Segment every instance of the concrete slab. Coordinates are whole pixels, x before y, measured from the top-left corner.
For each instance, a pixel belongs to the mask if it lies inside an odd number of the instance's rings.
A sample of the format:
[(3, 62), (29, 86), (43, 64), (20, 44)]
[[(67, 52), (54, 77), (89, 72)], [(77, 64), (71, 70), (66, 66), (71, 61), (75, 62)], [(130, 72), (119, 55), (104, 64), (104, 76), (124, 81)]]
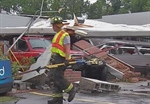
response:
[(80, 87), (80, 91), (88, 91), (92, 93), (92, 91), (97, 91), (104, 92), (102, 91), (115, 92), (120, 90), (120, 88), (118, 84), (117, 84), (104, 81), (101, 81), (96, 79), (86, 78), (82, 77), (79, 84)]

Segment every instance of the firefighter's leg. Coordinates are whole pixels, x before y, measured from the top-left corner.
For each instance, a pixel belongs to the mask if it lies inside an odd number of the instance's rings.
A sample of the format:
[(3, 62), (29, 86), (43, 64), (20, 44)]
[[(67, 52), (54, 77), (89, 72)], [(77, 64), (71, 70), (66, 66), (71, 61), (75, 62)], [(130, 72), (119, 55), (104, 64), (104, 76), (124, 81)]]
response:
[(74, 98), (76, 93), (76, 89), (72, 83), (68, 86), (68, 88), (63, 91), (69, 94), (68, 98), (68, 102), (71, 102)]
[(57, 83), (57, 79), (54, 77), (55, 75), (54, 76), (56, 69), (51, 69), (49, 72), (48, 76), (49, 78), (49, 84), (48, 84), (52, 90), (53, 92), (52, 98), (54, 98), (52, 100), (48, 100), (48, 104), (63, 104), (63, 93), (61, 89), (59, 87)]
[[(68, 101), (71, 102), (75, 96), (76, 91), (75, 90), (75, 86), (74, 88), (73, 84), (69, 83), (68, 81), (64, 76), (64, 72), (66, 67), (65, 66), (61, 67), (63, 66), (59, 67), (53, 70), (53, 75), (54, 81), (55, 85), (54, 83), (55, 86), (54, 87), (58, 89), (59, 90), (61, 90), (58, 92), (62, 92), (63, 91), (69, 94)], [(56, 56), (54, 57), (55, 61), (54, 59), (54, 64), (61, 63), (65, 61), (65, 59), (59, 56)]]
[(64, 76), (64, 71), (63, 67), (61, 67), (57, 68), (57, 70), (55, 72), (55, 76), (54, 74), (55, 78), (56, 80), (57, 78), (56, 82), (58, 86), (61, 90), (62, 91), (63, 91), (69, 94), (68, 98), (68, 102), (71, 102), (74, 98), (76, 93), (76, 89), (73, 84), (68, 82), (68, 81)]

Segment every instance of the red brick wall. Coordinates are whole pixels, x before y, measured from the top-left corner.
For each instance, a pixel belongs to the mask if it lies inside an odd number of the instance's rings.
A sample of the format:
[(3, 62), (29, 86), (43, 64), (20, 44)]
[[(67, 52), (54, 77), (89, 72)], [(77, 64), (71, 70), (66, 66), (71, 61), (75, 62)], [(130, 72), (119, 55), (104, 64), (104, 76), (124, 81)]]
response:
[(81, 71), (74, 71), (71, 69), (67, 69), (65, 72), (65, 77), (69, 80), (67, 81), (74, 83), (72, 82), (80, 81), (81, 75)]

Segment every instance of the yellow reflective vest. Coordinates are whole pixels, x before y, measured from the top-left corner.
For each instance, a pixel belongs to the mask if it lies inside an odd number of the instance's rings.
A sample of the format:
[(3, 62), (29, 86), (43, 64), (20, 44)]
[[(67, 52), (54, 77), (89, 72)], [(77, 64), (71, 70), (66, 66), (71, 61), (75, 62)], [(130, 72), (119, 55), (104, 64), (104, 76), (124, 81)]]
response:
[(57, 53), (63, 57), (67, 56), (66, 55), (65, 51), (65, 47), (64, 47), (63, 43), (65, 36), (69, 36), (70, 35), (66, 32), (62, 30), (56, 34), (52, 40), (52, 45), (51, 52), (53, 53)]

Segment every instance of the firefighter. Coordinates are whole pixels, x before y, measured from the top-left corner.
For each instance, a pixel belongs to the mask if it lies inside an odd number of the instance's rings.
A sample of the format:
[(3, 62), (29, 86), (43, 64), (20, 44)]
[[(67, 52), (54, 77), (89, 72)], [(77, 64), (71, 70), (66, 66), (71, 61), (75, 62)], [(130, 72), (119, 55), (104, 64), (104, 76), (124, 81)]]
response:
[(48, 101), (48, 104), (63, 104), (63, 92), (68, 93), (68, 102), (70, 102), (74, 99), (76, 91), (76, 90), (75, 86), (66, 79), (65, 80), (64, 73), (66, 66), (68, 66), (69, 61), (68, 61), (70, 58), (70, 38), (69, 34), (62, 29), (63, 25), (63, 19), (61, 17), (57, 16), (56, 16), (52, 18), (51, 19), (51, 24), (53, 28), (53, 29), (56, 33), (52, 40), (52, 46), (51, 50), (52, 54), (50, 62), (52, 64), (65, 63), (65, 66), (62, 66), (55, 69), (50, 70), (48, 76), (49, 76), (49, 80), (53, 81), (53, 96), (52, 94), (53, 99)]

